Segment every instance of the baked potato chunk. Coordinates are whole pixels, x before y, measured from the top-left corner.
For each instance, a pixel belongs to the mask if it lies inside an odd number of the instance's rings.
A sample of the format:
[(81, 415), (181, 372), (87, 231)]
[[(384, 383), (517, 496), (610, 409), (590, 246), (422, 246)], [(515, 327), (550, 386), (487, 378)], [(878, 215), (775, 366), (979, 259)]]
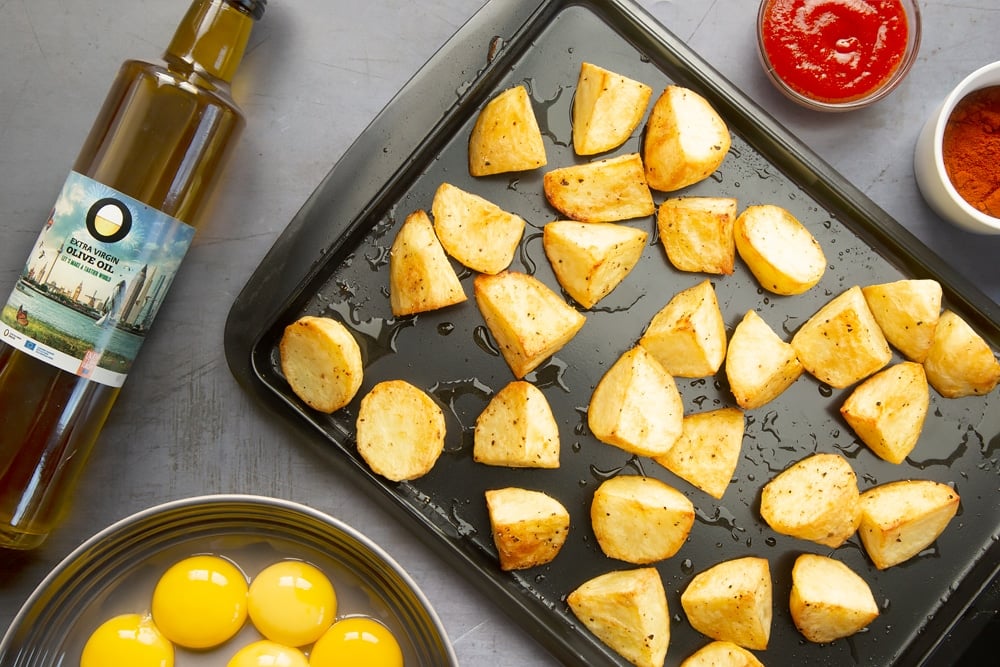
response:
[(735, 270), (735, 253), (734, 226), (737, 215), (737, 199), (729, 197), (699, 197), (689, 196), (670, 198), (662, 202), (657, 211), (657, 224), (660, 237), (668, 259), (675, 268), (681, 271), (729, 275)]
[(457, 275), (437, 237), (426, 211), (419, 210), (410, 214), (399, 229), (390, 250), (390, 305), (394, 316), (404, 316), (438, 309), (466, 301), (467, 297)]
[(705, 280), (692, 287), (680, 291), (653, 317), (640, 339), (639, 343), (673, 376), (693, 378), (712, 375), (719, 370), (726, 357), (727, 335), (723, 318), (714, 288), (709, 280)]
[(837, 454), (817, 453), (797, 462), (784, 470), (764, 486), (762, 490), (760, 512), (762, 517), (772, 529), (779, 533), (837, 548), (855, 533), (861, 519), (860, 498), (856, 475), (847, 460)]
[(748, 310), (733, 332), (729, 340), (725, 362), (725, 372), (732, 393), (738, 405), (745, 410), (758, 408), (768, 403), (781, 394), (801, 376), (803, 368), (792, 345), (782, 340), (764, 319), (753, 310)]
[(416, 479), (431, 471), (443, 450), (446, 431), (446, 424), (442, 410), (423, 390), (403, 380), (387, 380), (378, 383), (362, 398), (356, 421), (356, 438), (358, 453), (374, 472), (392, 481), (400, 481)]
[(745, 427), (745, 419), (742, 410), (730, 407), (686, 415), (683, 419), (681, 435), (667, 453), (653, 459), (673, 473), (715, 498), (722, 498), (733, 476), (739, 459)]
[(681, 662), (680, 667), (763, 667), (762, 663), (748, 650), (731, 642), (723, 641), (713, 641), (696, 651)]
[(796, 560), (792, 570), (792, 585), (789, 604), (792, 619), (797, 629), (807, 640), (817, 643), (826, 643), (853, 635), (869, 625), (880, 613), (869, 585), (856, 573), (843, 563), (828, 557), (812, 554), (802, 554)]
[(690, 624), (697, 631), (715, 640), (731, 642), (748, 649), (766, 650), (770, 635), (772, 616), (772, 583), (767, 559), (756, 557), (742, 557), (719, 563), (696, 575), (681, 594), (681, 603)]
[(522, 380), (514, 380), (495, 394), (477, 418), (474, 431), (473, 459), (477, 462), (489, 465), (511, 467), (558, 468), (560, 460), (560, 438), (557, 424), (545, 395), (537, 386)]
[(558, 554), (566, 540), (570, 526), (570, 514), (559, 501), (543, 492), (516, 487), (486, 490), (485, 497), (494, 543), (497, 549), (501, 569), (507, 571), (531, 568), (551, 562)]
[(654, 103), (647, 123), (643, 156), (649, 188), (665, 192), (676, 191), (705, 179), (721, 165), (731, 145), (731, 136), (726, 123), (705, 98), (692, 90), (678, 85), (668, 85)]
[(818, 283), (825, 273), (826, 259), (822, 247), (809, 230), (786, 209), (772, 204), (750, 205), (740, 213), (734, 224), (734, 237), (736, 250), (762, 287), (770, 292), (781, 295), (794, 295), (803, 293)]
[(628, 570), (611, 571), (597, 576), (583, 583), (567, 596), (567, 604), (575, 616), (600, 640), (636, 667), (663, 667), (670, 640), (670, 622), (667, 599), (660, 574), (654, 567), (644, 567)]
[(519, 272), (505, 271), (495, 275), (480, 274), (474, 280), (474, 292), (479, 309), (503, 356), (516, 378), (520, 379), (535, 369), (572, 339), (585, 323), (585, 316), (570, 306), (549, 287), (533, 276)]
[(672, 447), (682, 432), (683, 414), (683, 403), (674, 379), (643, 347), (636, 345), (621, 355), (599, 381), (592, 395), (587, 414), (589, 428), (595, 437), (603, 442), (640, 456), (663, 456)]
[(442, 183), (438, 188), (432, 202), (432, 213), (434, 220), (434, 229), (445, 251), (463, 265), (477, 272), (495, 274), (507, 268), (510, 264), (521, 240), (526, 223), (520, 216), (506, 211), (482, 197), (447, 183)]
[(546, 223), (543, 229), (543, 247), (557, 279), (565, 291), (584, 308), (590, 309), (618, 286), (635, 267), (642, 255), (648, 235), (646, 231), (615, 223), (591, 223), (563, 220)]
[(888, 342), (909, 360), (922, 363), (926, 357), (931, 345), (941, 310), (942, 298), (942, 286), (934, 279), (907, 279), (893, 282), (864, 286), (862, 290), (871, 311), (882, 330)]
[(821, 381), (835, 388), (845, 388), (878, 371), (888, 364), (892, 357), (892, 352), (880, 328), (871, 313), (860, 287), (853, 286), (832, 299), (804, 323), (793, 336), (791, 343), (805, 370)]
[(858, 532), (867, 554), (877, 568), (883, 570), (908, 560), (932, 544), (944, 531), (957, 512), (960, 504), (960, 496), (951, 486), (930, 480), (904, 480), (882, 484), (867, 490), (860, 497), (861, 519)]
[(588, 62), (582, 62), (572, 108), (574, 150), (579, 155), (592, 155), (609, 151), (622, 145), (630, 136), (642, 120), (652, 94), (652, 88), (646, 84)]
[(348, 404), (359, 391), (363, 378), (363, 361), (359, 345), (348, 329), (341, 323), (331, 318), (312, 316), (303, 316), (286, 327), (279, 343), (279, 355), (281, 370), (292, 391), (311, 408), (326, 413), (332, 413)]
[(598, 543), (606, 556), (639, 565), (650, 564), (671, 557), (683, 546), (692, 528), (695, 516), (694, 506), (684, 494), (656, 478), (634, 475), (618, 475), (603, 482), (595, 491), (591, 506), (591, 523)]
[(857, 436), (879, 457), (892, 463), (902, 463), (917, 444), (929, 406), (930, 392), (923, 366), (917, 362), (904, 361), (887, 368), (868, 378), (856, 387), (841, 406), (840, 412)]
[(544, 194), (549, 203), (564, 216), (583, 222), (615, 222), (652, 215), (655, 210), (655, 205), (644, 174), (641, 158), (636, 152), (591, 162), (557, 168), (545, 173), (543, 180)]
[(941, 313), (931, 346), (924, 361), (924, 367), (929, 383), (945, 398), (955, 398), (972, 395), (984, 395), (992, 391), (1000, 381), (1000, 364), (989, 345), (963, 318), (953, 311), (946, 309)]
[(488, 102), (479, 113), (469, 139), (469, 173), (477, 177), (503, 173), (525, 171), (546, 166), (547, 158), (543, 140), (527, 89), (522, 84), (504, 90)]

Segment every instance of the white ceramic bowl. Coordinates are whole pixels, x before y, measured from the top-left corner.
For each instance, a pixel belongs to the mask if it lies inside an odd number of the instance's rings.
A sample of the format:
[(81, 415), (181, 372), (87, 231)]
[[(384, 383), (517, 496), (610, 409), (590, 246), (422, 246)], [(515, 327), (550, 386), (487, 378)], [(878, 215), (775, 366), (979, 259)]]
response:
[(984, 66), (970, 74), (956, 86), (927, 121), (917, 139), (914, 157), (914, 172), (917, 183), (924, 198), (934, 211), (947, 220), (968, 231), (985, 234), (1000, 234), (1000, 218), (987, 215), (966, 202), (953, 185), (945, 169), (942, 151), (943, 136), (946, 124), (957, 103), (970, 92), (993, 85), (1000, 85), (1000, 61)]

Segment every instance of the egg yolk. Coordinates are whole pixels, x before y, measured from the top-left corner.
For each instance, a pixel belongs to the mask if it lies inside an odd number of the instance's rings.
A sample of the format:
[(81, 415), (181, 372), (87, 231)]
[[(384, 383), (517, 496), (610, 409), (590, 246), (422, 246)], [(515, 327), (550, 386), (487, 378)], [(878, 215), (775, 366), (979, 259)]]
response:
[(403, 657), (399, 644), (389, 629), (374, 619), (360, 616), (345, 618), (334, 623), (330, 628), (315, 644), (310, 654), (310, 667), (350, 667), (362, 665), (366, 667), (403, 667)]
[(199, 555), (183, 559), (172, 566), (161, 576), (154, 590), (152, 600), (152, 618), (163, 634), (174, 643), (188, 648), (201, 649), (214, 647), (233, 637), (241, 628), (247, 617), (248, 586), (246, 577), (238, 567), (224, 558), (210, 555)]
[(99, 626), (88, 639), (83, 649), (80, 660), (80, 667), (108, 667), (126, 664), (130, 667), (174, 667), (174, 648), (158, 629), (148, 615), (124, 614), (109, 619)]
[(309, 667), (307, 658), (300, 650), (267, 640), (261, 640), (250, 644), (238, 651), (227, 664), (227, 667)]
[(331, 625), (335, 618), (337, 607), (336, 595), (331, 582), (323, 572), (311, 564), (296, 560), (283, 560), (268, 566), (255, 577), (249, 588), (248, 611), (250, 619), (259, 632), (268, 639), (285, 645), (297, 647), (316, 642)]

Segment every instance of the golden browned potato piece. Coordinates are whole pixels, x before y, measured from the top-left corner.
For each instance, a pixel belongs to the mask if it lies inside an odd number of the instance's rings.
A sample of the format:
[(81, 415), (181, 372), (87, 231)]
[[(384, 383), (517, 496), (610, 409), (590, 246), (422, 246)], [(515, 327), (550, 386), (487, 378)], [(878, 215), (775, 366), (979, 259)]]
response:
[(546, 172), (543, 178), (544, 193), (550, 204), (562, 214), (574, 220), (585, 222), (613, 222), (652, 215), (656, 209), (652, 195), (647, 185), (640, 156), (636, 152), (582, 164), (563, 167)]
[(712, 641), (682, 661), (679, 667), (764, 667), (762, 663), (748, 650), (736, 644), (726, 641)]
[(712, 375), (719, 370), (726, 357), (727, 339), (725, 325), (714, 288), (709, 280), (705, 280), (692, 287), (680, 291), (654, 316), (638, 342), (673, 376), (693, 378)]
[(600, 380), (592, 395), (588, 410), (588, 425), (594, 436), (603, 442), (641, 456), (661, 456), (668, 452), (682, 432), (683, 404), (674, 379), (643, 347), (636, 345), (621, 355)]
[(668, 259), (675, 268), (682, 271), (729, 275), (733, 273), (735, 265), (735, 255), (734, 224), (737, 217), (737, 200), (730, 197), (677, 197), (668, 199), (661, 203), (657, 212), (658, 231)]
[(787, 468), (764, 486), (762, 491), (760, 514), (775, 532), (837, 548), (855, 533), (861, 518), (860, 497), (856, 475), (847, 460), (836, 454), (820, 453), (809, 456)]
[(356, 424), (357, 451), (373, 471), (392, 481), (410, 480), (423, 476), (432, 469), (443, 450), (446, 431), (446, 424), (440, 407), (421, 389), (403, 380), (389, 380), (377, 383), (361, 401)]
[(495, 275), (479, 274), (473, 282), (477, 303), (486, 324), (497, 343), (503, 356), (516, 378), (520, 379), (540, 365), (572, 339), (585, 323), (585, 316), (566, 303), (562, 298), (534, 276), (512, 271), (505, 271)]
[(1000, 365), (993, 351), (987, 343), (963, 318), (953, 311), (947, 309), (941, 313), (931, 346), (924, 361), (924, 367), (929, 383), (945, 398), (955, 398), (972, 395), (985, 395), (994, 389), (1000, 381)]
[(399, 230), (390, 250), (390, 305), (394, 316), (400, 316), (435, 310), (466, 301), (467, 297), (458, 277), (436, 235), (431, 222), (425, 211), (419, 209), (408, 216)]
[(766, 321), (753, 310), (748, 310), (731, 335), (728, 345), (725, 363), (725, 373), (737, 405), (746, 410), (758, 408), (766, 404), (781, 394), (801, 376), (803, 369), (792, 345), (782, 340)]
[(560, 461), (560, 438), (557, 424), (544, 393), (534, 385), (522, 380), (516, 380), (509, 383), (494, 396), (477, 418), (474, 433), (473, 459), (477, 462), (489, 465), (513, 467), (558, 468)]
[(796, 560), (792, 570), (792, 586), (789, 603), (791, 616), (796, 627), (805, 638), (814, 643), (825, 643), (853, 635), (869, 625), (880, 613), (869, 585), (856, 573), (843, 563), (828, 557), (812, 554), (802, 554)]
[(731, 642), (748, 649), (766, 650), (770, 635), (772, 616), (772, 585), (769, 566), (767, 559), (756, 557), (742, 557), (719, 563), (696, 575), (681, 594), (681, 603), (690, 624), (697, 631), (715, 640)]
[(531, 170), (544, 166), (547, 162), (544, 144), (527, 89), (521, 84), (503, 91), (489, 101), (479, 114), (470, 136), (469, 147), (469, 171), (472, 176), (484, 176), (501, 173)]
[(580, 155), (591, 155), (611, 150), (623, 144), (642, 120), (652, 93), (652, 88), (643, 83), (588, 62), (582, 62), (572, 109), (574, 150)]
[(670, 640), (670, 622), (667, 599), (660, 574), (655, 568), (645, 567), (628, 570), (612, 571), (597, 576), (585, 582), (567, 596), (567, 602), (574, 615), (600, 640), (637, 667), (663, 667)]
[(655, 458), (657, 462), (678, 476), (717, 499), (722, 497), (728, 487), (738, 463), (745, 427), (744, 413), (739, 409), (727, 407), (699, 413), (686, 415), (683, 420), (681, 435), (666, 454)]
[(432, 205), (435, 231), (445, 251), (466, 267), (482, 273), (495, 274), (507, 268), (511, 262), (520, 242), (526, 223), (520, 216), (506, 211), (481, 196), (468, 192), (448, 183), (442, 183), (436, 191)]
[(892, 463), (901, 463), (917, 444), (929, 406), (930, 392), (922, 364), (905, 361), (889, 367), (868, 378), (854, 389), (840, 409), (841, 414), (861, 440), (879, 457)]
[(861, 289), (874, 317), (879, 324), (888, 342), (911, 361), (922, 363), (926, 357), (931, 345), (941, 310), (942, 287), (935, 279), (911, 279), (866, 286)]
[(904, 480), (883, 484), (867, 490), (860, 496), (861, 520), (858, 532), (867, 553), (877, 568), (886, 569), (910, 559), (932, 544), (943, 532), (957, 512), (960, 504), (960, 496), (951, 486), (929, 480)]
[(546, 224), (543, 229), (543, 247), (557, 279), (569, 295), (582, 306), (589, 309), (617, 287), (634, 268), (642, 256), (648, 234), (643, 230), (615, 223), (590, 223), (562, 220), (558, 220)]
[(821, 381), (835, 388), (843, 388), (851, 385), (882, 369), (892, 359), (892, 352), (871, 312), (859, 286), (853, 286), (832, 299), (804, 323), (793, 336), (791, 343), (804, 369)]
[(721, 165), (731, 145), (731, 135), (724, 121), (706, 99), (692, 90), (676, 85), (666, 86), (654, 105), (647, 122), (643, 158), (649, 187), (665, 192), (676, 191), (705, 179)]
[(281, 369), (293, 392), (313, 409), (330, 414), (348, 404), (359, 390), (363, 377), (363, 363), (359, 345), (351, 333), (342, 323), (327, 317), (303, 316), (285, 328), (279, 344), (279, 353)]
[(606, 556), (636, 564), (650, 564), (671, 557), (683, 546), (693, 526), (695, 515), (694, 506), (684, 494), (656, 478), (634, 475), (619, 475), (602, 482), (595, 492), (591, 503), (591, 524), (599, 545)]
[(806, 227), (786, 209), (772, 204), (748, 206), (737, 218), (734, 224), (734, 238), (736, 250), (762, 287), (770, 292), (782, 295), (801, 294), (817, 284), (826, 271), (826, 259), (820, 244)]
[(559, 501), (543, 492), (515, 487), (486, 490), (485, 496), (494, 543), (498, 551), (501, 569), (505, 571), (524, 569), (538, 566), (552, 561), (557, 555), (565, 542), (570, 526), (570, 514)]

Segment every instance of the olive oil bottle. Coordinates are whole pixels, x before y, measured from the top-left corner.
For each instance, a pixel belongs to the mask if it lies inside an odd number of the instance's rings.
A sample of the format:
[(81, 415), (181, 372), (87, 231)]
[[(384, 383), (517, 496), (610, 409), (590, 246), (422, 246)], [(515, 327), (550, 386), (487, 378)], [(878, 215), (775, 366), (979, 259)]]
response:
[(0, 317), (0, 548), (30, 549), (40, 545), (58, 522), (145, 335), (201, 219), (224, 164), (244, 126), (243, 114), (231, 98), (230, 85), (245, 50), (254, 22), (262, 17), (267, 0), (193, 0), (159, 64), (128, 60), (121, 68)]

